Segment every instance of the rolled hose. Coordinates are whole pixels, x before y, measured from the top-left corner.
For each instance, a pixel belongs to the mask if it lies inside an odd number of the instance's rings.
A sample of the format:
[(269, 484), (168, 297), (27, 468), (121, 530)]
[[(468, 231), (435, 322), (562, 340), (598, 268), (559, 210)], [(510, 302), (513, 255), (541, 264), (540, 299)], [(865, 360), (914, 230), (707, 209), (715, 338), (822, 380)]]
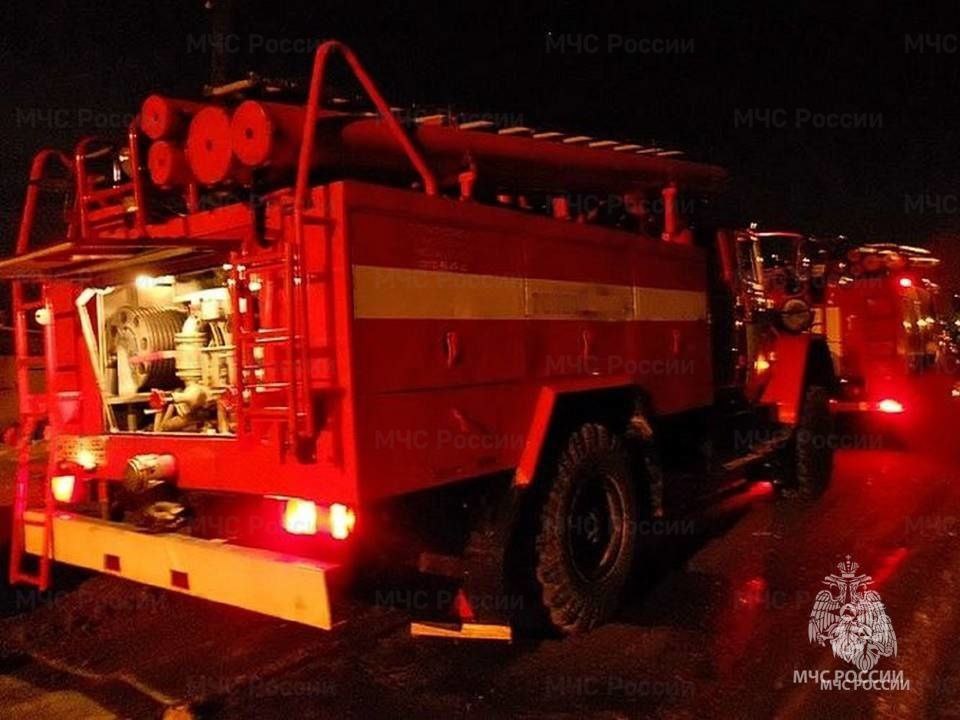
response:
[(159, 354), (175, 350), (175, 335), (180, 331), (187, 313), (180, 308), (160, 307), (143, 307), (123, 306), (109, 320), (110, 348), (117, 355), (119, 364), (121, 353), (129, 359), (131, 375), (138, 390), (147, 388), (170, 389), (181, 385), (177, 377), (174, 357), (158, 357)]

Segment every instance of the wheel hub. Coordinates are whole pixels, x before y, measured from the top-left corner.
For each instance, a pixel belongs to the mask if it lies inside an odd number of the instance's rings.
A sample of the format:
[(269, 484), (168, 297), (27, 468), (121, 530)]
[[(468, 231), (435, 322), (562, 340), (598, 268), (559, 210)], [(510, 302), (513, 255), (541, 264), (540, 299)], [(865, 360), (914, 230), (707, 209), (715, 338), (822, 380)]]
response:
[(584, 579), (590, 581), (600, 580), (608, 574), (615, 564), (623, 539), (623, 500), (617, 491), (615, 483), (604, 473), (592, 473), (580, 482), (571, 502), (567, 526), (567, 543), (571, 561), (578, 574)]

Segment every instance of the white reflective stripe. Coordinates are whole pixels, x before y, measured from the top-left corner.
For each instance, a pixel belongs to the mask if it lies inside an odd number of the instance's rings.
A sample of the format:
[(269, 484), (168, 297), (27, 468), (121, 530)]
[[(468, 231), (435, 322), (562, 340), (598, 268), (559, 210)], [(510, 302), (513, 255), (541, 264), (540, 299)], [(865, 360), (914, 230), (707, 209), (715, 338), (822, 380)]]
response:
[(634, 297), (635, 309), (634, 320), (693, 321), (706, 320), (707, 314), (707, 301), (705, 292), (643, 287), (634, 287)]
[(354, 314), (357, 319), (468, 319), (507, 320), (512, 319), (624, 321), (701, 321), (707, 318), (706, 292), (685, 290), (532, 278), (359, 265), (353, 265)]
[(628, 286), (594, 283), (537, 279), (528, 279), (524, 318), (556, 320), (578, 319), (582, 320), (627, 321), (634, 318), (634, 302), (632, 288)]
[(441, 319), (512, 319), (524, 316), (524, 279), (512, 277), (372, 266), (354, 265), (354, 314), (356, 318), (412, 319), (434, 318)]

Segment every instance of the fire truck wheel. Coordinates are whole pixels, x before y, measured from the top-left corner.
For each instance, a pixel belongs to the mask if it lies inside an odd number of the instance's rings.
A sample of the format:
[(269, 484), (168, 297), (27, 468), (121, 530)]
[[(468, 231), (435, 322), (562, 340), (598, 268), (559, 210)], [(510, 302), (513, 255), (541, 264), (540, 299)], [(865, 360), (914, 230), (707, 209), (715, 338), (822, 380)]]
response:
[(540, 585), (542, 601), (553, 626), (564, 633), (584, 632), (600, 624), (615, 611), (633, 561), (635, 542), (637, 506), (629, 469), (629, 456), (620, 439), (602, 425), (589, 423), (582, 426), (570, 436), (568, 443), (559, 455), (552, 484), (547, 491), (540, 513), (539, 531), (536, 540), (535, 572)]
[(832, 473), (834, 448), (831, 436), (833, 426), (828, 393), (824, 387), (812, 385), (807, 388), (795, 436), (788, 449), (792, 449), (794, 466), (793, 486), (799, 494), (809, 496), (817, 495), (826, 489)]

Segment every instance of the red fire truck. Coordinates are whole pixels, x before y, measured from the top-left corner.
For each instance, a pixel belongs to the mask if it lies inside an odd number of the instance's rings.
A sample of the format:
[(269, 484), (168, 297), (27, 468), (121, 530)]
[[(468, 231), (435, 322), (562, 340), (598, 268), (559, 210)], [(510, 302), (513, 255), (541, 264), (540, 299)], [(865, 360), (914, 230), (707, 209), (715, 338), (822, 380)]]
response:
[[(609, 617), (631, 568), (643, 520), (681, 512), (661, 468), (685, 456), (676, 448), (711, 433), (716, 479), (766, 463), (797, 493), (822, 490), (831, 468), (828, 398), (836, 386), (827, 346), (820, 337), (782, 325), (764, 292), (756, 236), (711, 229), (693, 210), (723, 184), (724, 172), (658, 147), (438, 115), (409, 117), (389, 106), (352, 52), (339, 42), (319, 46), (305, 99), (255, 79), (216, 89), (199, 101), (150, 96), (122, 143), (84, 138), (71, 157), (46, 149), (34, 161), (15, 257), (0, 263), (0, 276), (12, 279), (23, 426), (10, 567), (11, 580), (47, 586), (54, 560), (324, 628), (332, 625), (331, 588), (345, 571), (380, 553), (415, 556), (421, 570), (457, 576), (459, 630), (475, 632), (494, 593), (511, 587), (564, 633), (588, 629)], [(372, 110), (332, 101), (326, 91), (326, 62), (339, 54), (371, 100)], [(39, 506), (30, 491), (28, 439), (39, 422), (48, 422), (49, 460)], [(37, 244), (38, 227), (55, 224), (63, 205), (49, 200), (66, 189), (70, 198), (65, 221), (52, 240)], [(29, 354), (28, 330), (44, 330), (44, 356)], [(30, 373), (45, 372), (46, 392), (30, 393)]]
[(824, 331), (840, 376), (842, 396), (836, 403), (836, 409), (843, 412), (876, 413), (896, 416), (905, 412), (919, 387), (910, 380), (938, 370), (941, 330), (937, 307), (938, 285), (931, 279), (940, 261), (925, 249), (897, 244), (873, 243), (847, 249), (837, 266), (836, 277), (830, 284), (824, 303)]

